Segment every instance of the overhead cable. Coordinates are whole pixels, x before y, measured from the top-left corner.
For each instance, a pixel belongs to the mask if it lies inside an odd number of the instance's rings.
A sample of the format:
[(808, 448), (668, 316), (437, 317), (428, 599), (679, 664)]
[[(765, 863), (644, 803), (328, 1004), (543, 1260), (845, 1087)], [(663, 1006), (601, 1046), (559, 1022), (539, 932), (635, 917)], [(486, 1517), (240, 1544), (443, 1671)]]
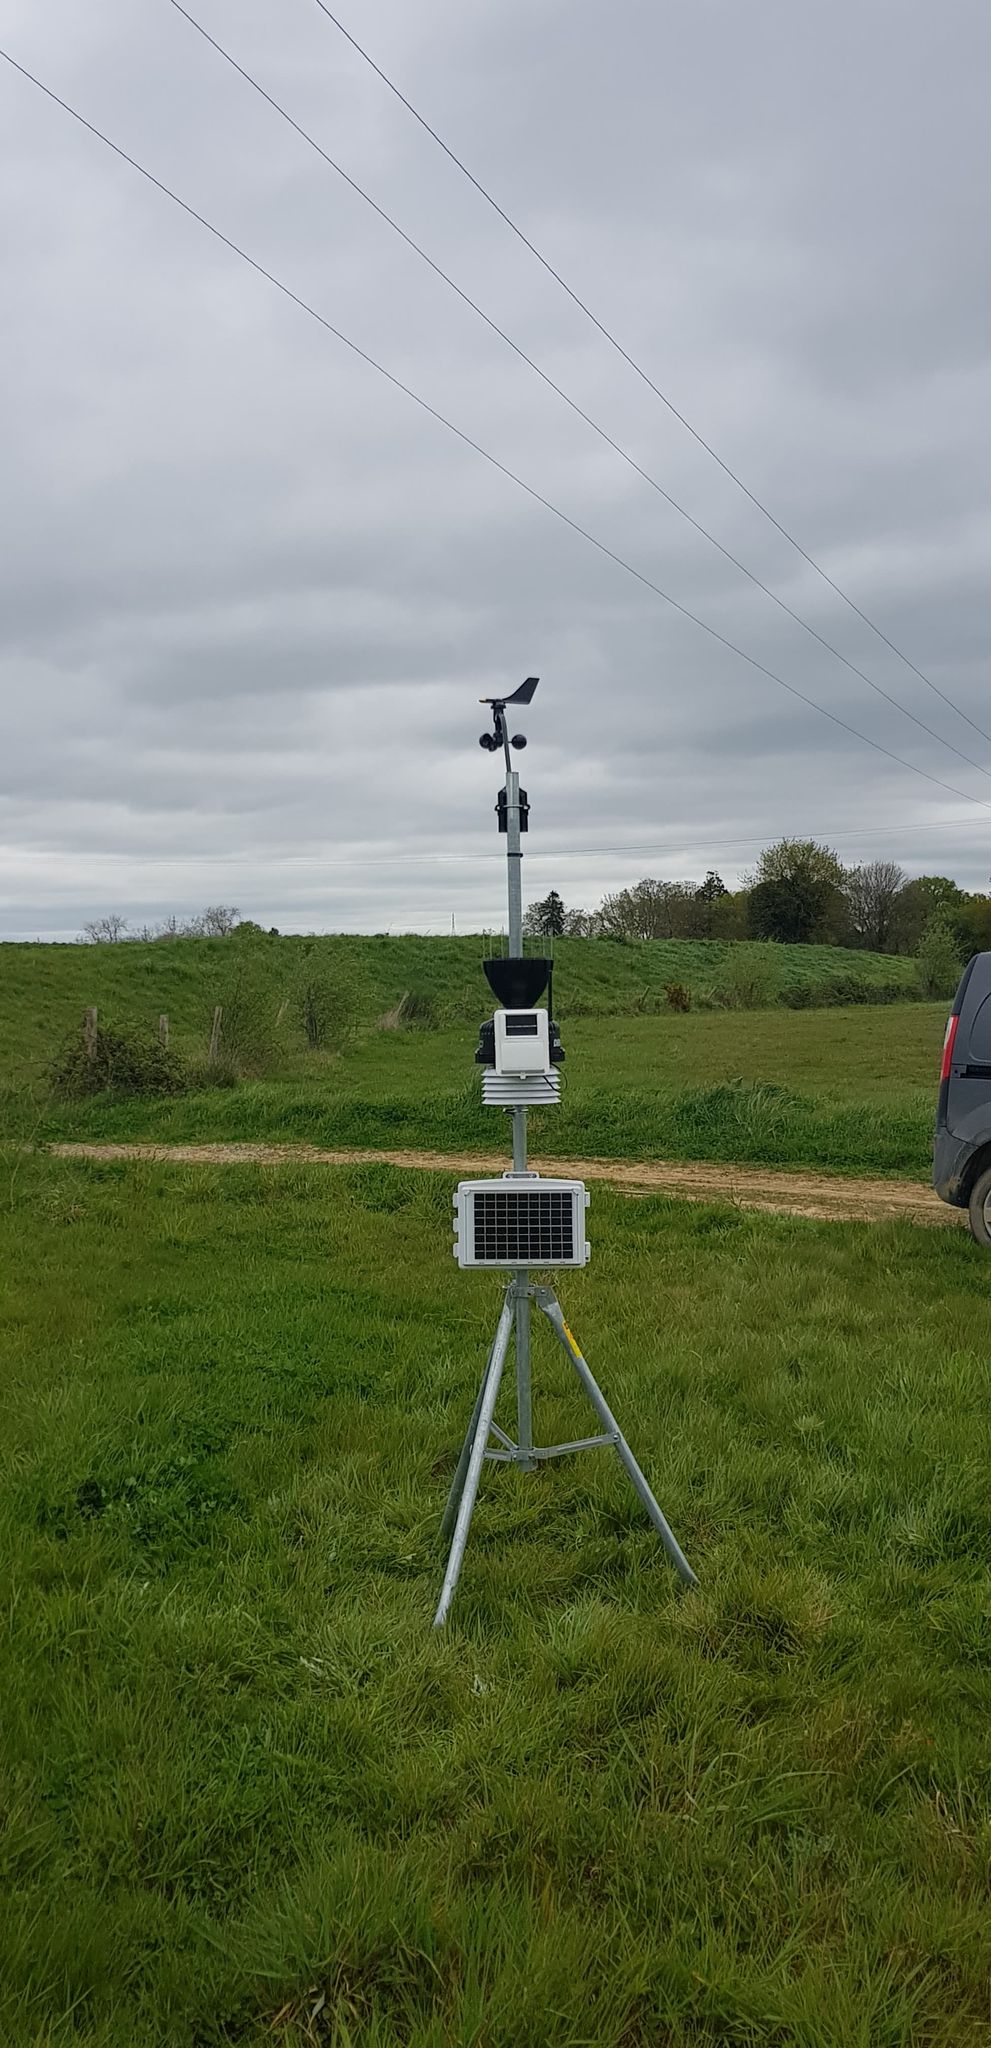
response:
[(403, 395), (576, 534), (718, 644), (812, 710), (891, 761), (953, 795), (991, 812), (991, 803), (953, 785), (893, 751), (812, 698), (706, 621), (540, 492), (358, 344), (294, 290), (45, 83), (1, 46), (0, 58), (213, 237)]
[(906, 667), (982, 738), (991, 745), (991, 734), (979, 725), (960, 705), (908, 656), (825, 569), (701, 433), (556, 268), (495, 197), (323, 0), (315, 0), (316, 6), (424, 130), (575, 305), (711, 459), (813, 570)]
[(551, 390), (658, 495), (765, 596), (858, 679), (931, 738), (977, 772), (991, 779), (991, 770), (944, 737), (850, 659), (718, 539), (532, 357), (414, 239), (216, 37), (178, 0), (169, 3), (219, 56), (279, 115), (310, 148), (318, 155), (485, 325)]

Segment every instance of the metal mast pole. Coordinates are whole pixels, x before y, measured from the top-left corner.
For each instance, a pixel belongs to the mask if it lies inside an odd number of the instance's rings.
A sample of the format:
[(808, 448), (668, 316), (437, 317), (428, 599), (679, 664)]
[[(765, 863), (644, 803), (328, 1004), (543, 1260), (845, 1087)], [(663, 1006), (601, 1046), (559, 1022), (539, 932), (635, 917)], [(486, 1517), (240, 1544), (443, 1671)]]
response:
[[(533, 1456), (530, 1338), (530, 1276), (528, 1270), (522, 1269), (516, 1273), (514, 1284), (514, 1343), (516, 1368), (518, 1462), (524, 1471), (537, 1469)], [(521, 957), (523, 949), (522, 916), (522, 864), (520, 814), (519, 775), (512, 765), (505, 711), (499, 714), (500, 735), (505, 754), (509, 938), (509, 953), (512, 958)], [(525, 1106), (512, 1109), (513, 1172), (525, 1172), (527, 1168), (527, 1112)]]

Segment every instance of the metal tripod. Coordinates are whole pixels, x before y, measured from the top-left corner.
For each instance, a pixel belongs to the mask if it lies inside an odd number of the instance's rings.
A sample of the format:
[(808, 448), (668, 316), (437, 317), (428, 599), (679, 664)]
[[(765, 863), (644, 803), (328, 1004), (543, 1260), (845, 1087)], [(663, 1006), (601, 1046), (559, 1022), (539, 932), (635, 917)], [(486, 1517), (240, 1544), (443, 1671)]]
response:
[[(452, 1539), (434, 1626), (439, 1629), (446, 1621), (460, 1575), (483, 1464), (486, 1458), (534, 1470), (537, 1462), (597, 1447), (613, 1447), (678, 1573), (687, 1586), (699, 1583), (681, 1550), (648, 1483), (567, 1324), (557, 1298), (550, 1288), (530, 1283), (529, 1275), (521, 1271), (507, 1283), (506, 1297), (452, 1483), (442, 1523), (442, 1534)], [(544, 1448), (533, 1447), (530, 1426), (529, 1306), (532, 1300), (543, 1314), (570, 1361), (602, 1428), (598, 1435)], [(514, 1322), (516, 1326), (516, 1355), (518, 1412), (526, 1421), (526, 1440), (521, 1426), (515, 1444), (493, 1419)], [(526, 1334), (523, 1357), (520, 1348), (521, 1322)]]
[[(457, 1587), (484, 1460), (513, 1463), (531, 1473), (544, 1460), (602, 1446), (614, 1448), (682, 1581), (692, 1587), (698, 1583), (564, 1318), (552, 1289), (531, 1283), (528, 1270), (518, 1269), (508, 1281), (505, 1300), (454, 1477), (442, 1523), (442, 1535), (452, 1539), (434, 1627), (443, 1627)], [(531, 1301), (541, 1310), (566, 1354), (601, 1425), (601, 1434), (542, 1449), (533, 1445), (530, 1343)], [(505, 803), (508, 873), (509, 953), (518, 958), (522, 950), (521, 819), (519, 777), (513, 768), (503, 700), (485, 700), (497, 703), (494, 717), (496, 744), (502, 746), (506, 766)], [(511, 1335), (515, 1340), (517, 1439), (515, 1443), (493, 1420)], [(522, 1105), (512, 1108), (513, 1173), (527, 1173), (527, 1110)], [(537, 679), (529, 679), (517, 698), (529, 703)]]

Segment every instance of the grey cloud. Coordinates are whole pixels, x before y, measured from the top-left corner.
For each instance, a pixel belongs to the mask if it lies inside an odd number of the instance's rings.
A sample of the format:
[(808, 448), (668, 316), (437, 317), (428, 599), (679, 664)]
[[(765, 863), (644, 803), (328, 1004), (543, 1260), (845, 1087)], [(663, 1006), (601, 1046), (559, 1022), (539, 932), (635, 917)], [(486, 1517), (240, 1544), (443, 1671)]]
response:
[[(503, 905), (492, 766), (476, 747), (479, 695), (532, 669), (544, 678), (528, 724), (532, 884), (581, 901), (646, 871), (739, 873), (765, 838), (806, 825), (835, 837), (846, 859), (876, 852), (985, 883), (986, 813), (895, 767), (740, 663), (502, 479), (7, 72), (0, 78), (9, 313), (0, 339), (6, 486), (0, 520), (0, 929), (65, 933), (108, 906), (139, 919), (222, 895), (284, 926), (497, 923)], [(353, 27), (702, 430), (895, 640), (990, 731), (986, 697), (989, 388), (986, 76), (991, 24), (976, 0), (929, 8), (798, 10), (777, 0), (757, 17), (722, 0), (666, 18), (644, 0), (616, 9), (374, 0)], [(13, 5), (7, 41), (23, 59), (381, 360), (610, 547), (820, 703), (947, 782), (991, 801), (991, 781), (918, 732), (771, 607), (460, 307), (166, 5)], [(741, 558), (918, 716), (989, 768), (991, 751), (834, 597), (590, 329), (309, 3), (195, 0), (204, 20), (548, 370)], [(376, 864), (319, 868), (285, 858), (292, 851)], [(634, 850), (564, 859), (562, 849), (619, 844)]]

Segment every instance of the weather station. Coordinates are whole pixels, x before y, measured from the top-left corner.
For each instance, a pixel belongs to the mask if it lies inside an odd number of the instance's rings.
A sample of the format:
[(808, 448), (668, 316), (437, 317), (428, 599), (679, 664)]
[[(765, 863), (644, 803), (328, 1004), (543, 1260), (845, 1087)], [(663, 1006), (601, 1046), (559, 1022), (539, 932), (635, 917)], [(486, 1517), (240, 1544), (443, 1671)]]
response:
[[(441, 1527), (450, 1546), (434, 1627), (444, 1627), (458, 1584), (484, 1463), (509, 1463), (531, 1473), (544, 1461), (600, 1447), (615, 1451), (682, 1582), (692, 1587), (698, 1583), (568, 1324), (552, 1287), (531, 1277), (557, 1267), (584, 1267), (591, 1255), (585, 1224), (590, 1197), (582, 1181), (544, 1177), (528, 1166), (527, 1116), (530, 1108), (558, 1103), (564, 1051), (553, 1015), (553, 960), (523, 954), (521, 837), (529, 828), (529, 802), (512, 759), (527, 743), (523, 732), (510, 734), (507, 711), (532, 702), (539, 678), (529, 676), (512, 695), (481, 700), (491, 709), (492, 727), (480, 736), (482, 749), (503, 755), (506, 777), (496, 802), (499, 833), (505, 834), (508, 872), (508, 956), (485, 960), (484, 971), (499, 1008), (482, 1024), (476, 1060), (482, 1070), (482, 1103), (508, 1113), (512, 1128), (512, 1167), (498, 1177), (463, 1180), (454, 1194), (454, 1255), (462, 1269), (499, 1270), (507, 1274), (503, 1303), (456, 1468)], [(533, 1442), (531, 1366), (531, 1311), (535, 1306), (565, 1353), (600, 1427), (595, 1435), (543, 1447)], [(511, 1344), (515, 1362), (516, 1432), (512, 1437), (494, 1418)]]

